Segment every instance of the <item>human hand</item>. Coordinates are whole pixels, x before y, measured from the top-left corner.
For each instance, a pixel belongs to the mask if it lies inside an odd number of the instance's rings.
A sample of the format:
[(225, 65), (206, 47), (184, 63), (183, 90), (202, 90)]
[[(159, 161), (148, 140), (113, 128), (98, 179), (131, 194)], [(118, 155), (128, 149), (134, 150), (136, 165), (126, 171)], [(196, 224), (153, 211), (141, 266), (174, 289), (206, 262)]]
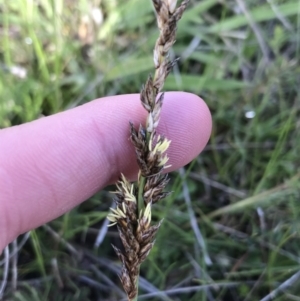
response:
[[(129, 140), (129, 121), (133, 121), (135, 125), (146, 122), (146, 112), (141, 105), (138, 94), (102, 98), (71, 110), (60, 113), (25, 124), (1, 130), (0, 135), (0, 254), (6, 245), (20, 234), (39, 226), (63, 214), (82, 202), (107, 185), (116, 182), (121, 172), (132, 181), (136, 178), (138, 169), (133, 146)], [(211, 116), (206, 104), (196, 95), (180, 92), (170, 92), (165, 94), (165, 99), (158, 131), (172, 141), (168, 151), (169, 161), (172, 166), (168, 171), (175, 170), (189, 162), (199, 154), (208, 141), (211, 131)]]

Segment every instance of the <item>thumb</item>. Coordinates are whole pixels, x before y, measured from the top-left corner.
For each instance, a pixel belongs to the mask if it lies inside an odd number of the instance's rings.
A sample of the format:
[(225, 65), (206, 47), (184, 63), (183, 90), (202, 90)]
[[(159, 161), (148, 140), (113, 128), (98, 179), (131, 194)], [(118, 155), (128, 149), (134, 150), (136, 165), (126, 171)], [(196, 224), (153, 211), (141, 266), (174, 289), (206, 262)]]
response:
[[(115, 182), (121, 172), (131, 179), (135, 179), (138, 168), (136, 162), (134, 149), (129, 140), (129, 120), (133, 121), (135, 125), (145, 122), (146, 114), (139, 101), (139, 94), (109, 97), (97, 100), (71, 110), (34, 121), (23, 125), (5, 129), (0, 131), (0, 143), (1, 147), (0, 158), (0, 250), (18, 235), (49, 221), (63, 214), (91, 196), (97, 191), (110, 183)], [(171, 92), (166, 94), (158, 131), (172, 141), (168, 153), (173, 170), (186, 164), (199, 154), (208, 141), (211, 129), (211, 118), (208, 108), (200, 98), (192, 94), (180, 92)]]

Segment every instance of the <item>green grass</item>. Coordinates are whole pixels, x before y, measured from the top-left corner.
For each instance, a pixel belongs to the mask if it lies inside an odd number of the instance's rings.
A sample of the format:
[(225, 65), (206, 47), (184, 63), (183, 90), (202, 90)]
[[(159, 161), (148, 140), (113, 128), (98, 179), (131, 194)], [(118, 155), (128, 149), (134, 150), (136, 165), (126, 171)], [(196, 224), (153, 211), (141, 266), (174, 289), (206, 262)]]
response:
[[(231, 301), (254, 300), (300, 300), (300, 278), (293, 282), (300, 268), (300, 176), (299, 172), (300, 56), (300, 0), (244, 1), (252, 23), (238, 7), (238, 1), (194, 0), (180, 23), (174, 53), (183, 59), (167, 80), (165, 90), (182, 90), (194, 92), (203, 97), (212, 111), (214, 126), (212, 137), (206, 150), (191, 164), (185, 167), (184, 176), (177, 172), (173, 173), (170, 188), (174, 193), (163, 203), (157, 205), (153, 218), (165, 218), (153, 250), (141, 270), (141, 300), (151, 293), (147, 300)], [(18, 0), (10, 1), (0, 0), (0, 128), (23, 123), (64, 110), (106, 95), (138, 92), (148, 74), (153, 69), (151, 55), (157, 32), (150, 1), (130, 0), (77, 1), (57, 0)], [(62, 217), (34, 231), (19, 252), (17, 291), (9, 281), (4, 300), (20, 301), (39, 300), (121, 300), (121, 290), (118, 276), (119, 265), (110, 243), (119, 244), (115, 228), (110, 227), (99, 249), (92, 247), (105, 219), (111, 197), (104, 191)], [(103, 13), (101, 26), (91, 23), (90, 34), (84, 37), (82, 18), (91, 14), (92, 5)], [(263, 299), (274, 290), (279, 290), (275, 299)], [(199, 241), (194, 234), (200, 229), (204, 241)], [(212, 261), (210, 266), (204, 257), (204, 248)], [(17, 75), (12, 72), (12, 67), (19, 68)], [(253, 110), (255, 118), (246, 118)], [(258, 43), (258, 37), (266, 42), (262, 45)], [(197, 226), (191, 226), (191, 217)], [(253, 31), (253, 23), (258, 31)], [(63, 240), (58, 242), (58, 234)]]

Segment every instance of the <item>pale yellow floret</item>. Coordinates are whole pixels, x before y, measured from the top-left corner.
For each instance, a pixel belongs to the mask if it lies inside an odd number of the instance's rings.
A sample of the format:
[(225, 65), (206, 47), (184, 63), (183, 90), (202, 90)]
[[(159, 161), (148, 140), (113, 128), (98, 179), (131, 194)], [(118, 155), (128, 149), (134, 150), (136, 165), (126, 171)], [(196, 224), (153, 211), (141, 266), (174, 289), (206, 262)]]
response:
[(149, 227), (151, 220), (151, 214), (152, 216), (151, 211), (151, 203), (148, 203), (146, 207), (144, 212), (144, 216), (147, 220), (147, 224)]
[(109, 215), (112, 219), (113, 218), (117, 220), (119, 217), (120, 219), (120, 216), (114, 213), (110, 213)]
[(112, 216), (114, 213), (116, 216), (117, 217), (122, 218), (126, 218), (126, 216), (122, 210), (118, 207), (116, 209), (112, 208), (110, 208), (113, 213), (112, 212)]
[[(134, 195), (133, 194), (134, 185), (129, 183), (123, 174), (121, 174), (122, 180), (119, 182), (122, 188), (122, 189), (125, 193), (124, 192), (125, 197), (124, 197), (126, 201), (135, 202), (136, 202), (136, 199)], [(118, 187), (120, 186), (117, 186), (119, 190), (122, 190)]]
[(169, 158), (170, 157), (166, 156), (162, 158), (158, 165), (161, 166), (163, 166), (168, 162)]
[(117, 219), (111, 212), (109, 215), (108, 213), (107, 219), (112, 223), (108, 224), (108, 227), (110, 227), (117, 224)]
[(130, 193), (130, 191), (129, 191), (127, 183), (123, 182), (122, 181), (121, 185), (123, 189), (126, 193)]
[[(118, 207), (115, 210), (114, 208), (110, 208), (111, 212), (108, 214), (107, 219), (113, 223), (108, 225), (108, 226), (112, 226), (116, 224), (117, 224), (118, 219), (125, 218), (126, 218), (126, 208), (124, 202), (122, 205), (122, 209)], [(122, 210), (123, 208), (123, 212)]]
[(133, 194), (134, 185), (132, 183), (130, 190), (130, 194)]
[(155, 147), (153, 151), (153, 153), (157, 153), (158, 152), (163, 153), (169, 148), (171, 141), (171, 140), (164, 139), (162, 142), (158, 142)]
[(134, 194), (133, 193), (134, 185), (132, 184), (130, 188), (130, 192), (129, 190), (126, 190), (125, 195), (125, 197), (124, 197), (126, 201), (132, 202), (136, 202), (136, 198)]
[(124, 212), (118, 207), (117, 206), (117, 211), (121, 217), (122, 216), (124, 218), (126, 218), (126, 216), (125, 212)]
[(132, 202), (136, 202), (136, 199), (134, 195), (129, 195), (131, 194), (128, 195), (126, 194), (124, 199), (127, 201)]
[(126, 207), (124, 201), (122, 204), (123, 211), (126, 215)]
[(125, 174), (121, 174), (121, 178), (122, 178), (120, 182), (122, 187), (123, 187), (124, 190), (128, 190), (128, 187), (130, 187), (130, 183), (129, 182), (124, 175)]
[(151, 219), (151, 203), (148, 203), (144, 211), (144, 214), (143, 214), (145, 218), (152, 220)]
[(115, 216), (114, 216), (110, 214), (107, 216), (107, 219), (112, 222), (116, 222), (116, 220)]

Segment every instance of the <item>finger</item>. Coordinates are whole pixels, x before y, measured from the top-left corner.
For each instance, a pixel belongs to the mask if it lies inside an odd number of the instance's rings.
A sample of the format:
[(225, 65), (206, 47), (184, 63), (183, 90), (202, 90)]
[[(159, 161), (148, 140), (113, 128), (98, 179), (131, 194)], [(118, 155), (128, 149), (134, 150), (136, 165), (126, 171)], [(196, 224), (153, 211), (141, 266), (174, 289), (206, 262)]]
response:
[[(145, 122), (146, 114), (139, 101), (139, 94), (129, 95), (109, 97), (97, 100), (71, 110), (25, 124), (0, 131), (0, 143), (1, 147), (0, 158), (0, 249), (21, 233), (36, 227), (61, 215), (88, 198), (109, 183), (115, 182), (121, 172), (131, 179), (136, 177), (138, 169), (136, 162), (134, 150), (129, 140), (129, 120), (133, 121), (136, 126)], [(186, 164), (199, 154), (208, 141), (211, 129), (211, 118), (208, 108), (200, 98), (192, 94), (180, 92), (171, 92), (166, 94), (158, 132), (163, 134), (172, 141), (168, 154), (172, 165), (172, 171)]]

